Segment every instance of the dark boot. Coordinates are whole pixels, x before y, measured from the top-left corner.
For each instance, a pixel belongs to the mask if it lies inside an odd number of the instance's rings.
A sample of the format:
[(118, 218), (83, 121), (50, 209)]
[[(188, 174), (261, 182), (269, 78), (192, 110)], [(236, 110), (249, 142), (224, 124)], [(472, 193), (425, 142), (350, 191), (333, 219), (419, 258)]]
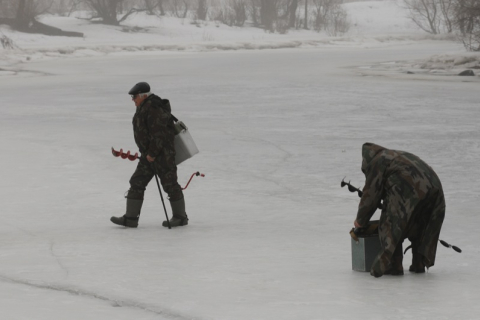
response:
[(134, 228), (138, 227), (139, 216), (141, 211), (142, 203), (143, 205), (143, 200), (127, 198), (126, 211), (125, 215), (121, 217), (111, 217), (111, 221), (115, 224), (127, 227)]
[(403, 264), (403, 248), (402, 243), (399, 243), (396, 248), (394, 253), (392, 257), (392, 261), (391, 265), (389, 269), (385, 271), (385, 274), (396, 275), (404, 275)]
[[(172, 210), (172, 217), (170, 220), (170, 226), (173, 227), (183, 226), (188, 225), (188, 217), (185, 211), (185, 201), (183, 197), (182, 199), (175, 201), (170, 201), (171, 206)], [(168, 227), (168, 223), (167, 221), (163, 221), (162, 226), (167, 227)]]
[(409, 269), (410, 272), (421, 273), (425, 273), (425, 266), (423, 258), (425, 257), (419, 253), (418, 252), (418, 244), (414, 242), (412, 242), (412, 264)]

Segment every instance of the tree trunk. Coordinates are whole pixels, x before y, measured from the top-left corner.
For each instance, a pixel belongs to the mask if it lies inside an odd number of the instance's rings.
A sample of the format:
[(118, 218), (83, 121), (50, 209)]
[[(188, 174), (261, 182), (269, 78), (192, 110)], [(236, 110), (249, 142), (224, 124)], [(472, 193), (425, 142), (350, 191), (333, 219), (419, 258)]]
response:
[(16, 19), (19, 21), (26, 20), (25, 13), (25, 8), (26, 0), (19, 0), (19, 2), (17, 10)]
[(253, 23), (254, 27), (259, 27), (259, 23), (257, 19), (258, 14), (257, 11), (257, 4), (255, 0), (251, 0), (252, 18)]
[(261, 23), (264, 27), (266, 31), (267, 30), (273, 32), (274, 30), (274, 23), (277, 17), (277, 13), (276, 9), (275, 2), (271, 0), (261, 0), (260, 15), (261, 19)]
[(208, 10), (206, 0), (198, 0), (197, 15), (197, 19), (202, 20), (206, 20)]
[(165, 13), (163, 5), (164, 4), (164, 0), (158, 0), (158, 5), (160, 10), (160, 14), (161, 16), (165, 16)]
[(0, 19), (0, 22), (4, 23), (9, 25), (16, 30), (23, 32), (30, 33), (36, 33), (48, 35), (59, 36), (64, 36), (83, 37), (83, 33), (63, 31), (61, 29), (46, 25), (37, 21), (35, 18), (35, 14), (34, 12), (27, 14), (26, 10), (27, 6), (27, 2), (32, 0), (19, 0), (15, 19)]
[(296, 18), (296, 13), (298, 6), (298, 0), (292, 0), (292, 1), (288, 9), (289, 13), (289, 28), (295, 28)]
[(307, 30), (308, 30), (308, 0), (305, 0), (305, 6), (304, 10), (305, 8), (304, 17), (304, 29)]

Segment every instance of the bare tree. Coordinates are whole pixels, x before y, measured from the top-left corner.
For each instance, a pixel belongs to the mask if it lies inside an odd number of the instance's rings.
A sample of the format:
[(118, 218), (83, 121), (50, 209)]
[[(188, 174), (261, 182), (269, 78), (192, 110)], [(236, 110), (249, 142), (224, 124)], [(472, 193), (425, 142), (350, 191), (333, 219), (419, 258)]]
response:
[(260, 13), (261, 23), (264, 27), (266, 31), (267, 30), (271, 32), (275, 32), (274, 25), (274, 24), (278, 16), (277, 12), (276, 3), (277, 5), (277, 0), (260, 0)]
[(160, 15), (163, 16), (165, 16), (165, 12), (164, 5), (165, 0), (157, 0), (157, 5), (160, 11)]
[(240, 27), (243, 26), (247, 18), (247, 0), (230, 0), (226, 1), (222, 1), (220, 5), (214, 10), (213, 17), (214, 20), (219, 21), (227, 25), (232, 26), (236, 26)]
[(188, 14), (188, 11), (190, 7), (190, 2), (187, 0), (170, 0), (170, 2), (169, 3), (175, 16), (181, 18), (186, 18)]
[(334, 4), (336, 0), (313, 0), (314, 10), (313, 9), (314, 15), (314, 30), (319, 31), (326, 29), (327, 21), (327, 17)]
[(83, 5), (82, 0), (71, 0), (70, 8), (68, 12), (67, 16), (69, 16), (74, 12), (80, 7)]
[(305, 0), (304, 5), (304, 29), (308, 30), (308, 0)]
[(119, 5), (124, 1), (122, 0), (84, 0), (91, 9), (95, 11), (97, 17), (101, 18), (104, 24), (115, 25), (119, 25), (119, 21), (117, 17), (118, 9)]
[(434, 34), (438, 34), (440, 31), (441, 16), (439, 8), (439, 0), (404, 0), (406, 6), (409, 11), (409, 16), (412, 21), (419, 27), (423, 30), (429, 33)]
[(50, 8), (53, 2), (44, 0), (12, 0), (8, 1), (2, 1), (2, 7), (8, 9), (0, 12), (0, 23), (4, 23), (21, 32), (38, 33), (49, 35), (71, 36), (82, 37), (83, 33), (73, 32), (69, 32), (53, 27), (47, 25), (37, 21), (36, 17), (47, 12)]
[(102, 23), (110, 25), (118, 25), (125, 20), (132, 14), (137, 12), (146, 11), (147, 9), (143, 8), (139, 9), (132, 5), (129, 10), (119, 19), (117, 14), (121, 13), (124, 0), (83, 0), (86, 5), (95, 12), (95, 16), (92, 18), (100, 18)]
[(463, 34), (472, 33), (476, 26), (480, 22), (478, 21), (480, 14), (480, 0), (457, 0), (454, 4), (454, 16), (455, 24), (459, 31)]
[(336, 6), (328, 13), (327, 18), (326, 30), (329, 35), (333, 36), (337, 36), (345, 33), (349, 30), (350, 26), (346, 10), (339, 5)]
[(480, 51), (480, 0), (457, 0), (454, 4), (454, 8), (453, 10), (455, 14), (454, 24), (461, 34), (460, 38), (464, 45), (467, 50), (472, 51)]
[(144, 5), (145, 9), (148, 14), (153, 15), (155, 14), (155, 8), (158, 6), (158, 2), (154, 3), (153, 0), (144, 0)]
[(260, 26), (260, 22), (259, 7), (259, 0), (251, 0), (249, 8), (250, 8), (250, 12), (252, 19), (252, 20), (254, 27), (258, 27)]
[[(423, 30), (432, 34), (438, 34), (442, 32), (452, 33), (455, 28), (454, 24), (455, 16), (455, 4), (469, 1), (471, 0), (403, 0), (409, 12), (409, 17)], [(476, 2), (480, 0), (472, 0)]]
[(346, 11), (341, 6), (343, 0), (313, 0), (314, 9), (313, 11), (314, 15), (313, 26), (316, 31), (326, 30), (329, 35), (336, 36), (344, 33), (349, 30), (350, 25), (349, 25)]
[(207, 0), (198, 0), (197, 5), (196, 14), (196, 18), (200, 20), (206, 20), (207, 16), (208, 9)]
[(440, 9), (442, 14), (443, 22), (442, 20), (443, 28), (444, 26), (446, 32), (449, 33), (453, 32), (454, 28), (454, 4), (455, 0), (440, 0)]
[(294, 28), (296, 27), (296, 23), (297, 11), (299, 0), (289, 0), (287, 3), (287, 7), (288, 23), (288, 27), (290, 28)]
[(234, 15), (234, 25), (237, 26), (243, 26), (245, 22), (247, 19), (247, 7), (246, 0), (233, 0), (229, 3), (231, 3), (233, 9)]

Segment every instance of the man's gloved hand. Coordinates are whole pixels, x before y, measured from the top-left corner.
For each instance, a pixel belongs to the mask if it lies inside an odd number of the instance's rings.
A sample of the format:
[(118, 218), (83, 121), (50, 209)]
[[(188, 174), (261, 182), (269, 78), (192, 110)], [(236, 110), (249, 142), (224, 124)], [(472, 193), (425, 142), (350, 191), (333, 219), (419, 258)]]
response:
[(377, 220), (368, 222), (367, 226), (363, 227), (359, 225), (356, 219), (354, 223), (355, 227), (350, 230), (350, 234), (353, 239), (357, 242), (358, 242), (358, 236), (367, 236), (371, 235), (378, 234), (378, 227), (379, 221)]
[(350, 233), (351, 236), (353, 240), (355, 240), (357, 243), (359, 240), (356, 233), (355, 232), (355, 228), (352, 228), (349, 233)]

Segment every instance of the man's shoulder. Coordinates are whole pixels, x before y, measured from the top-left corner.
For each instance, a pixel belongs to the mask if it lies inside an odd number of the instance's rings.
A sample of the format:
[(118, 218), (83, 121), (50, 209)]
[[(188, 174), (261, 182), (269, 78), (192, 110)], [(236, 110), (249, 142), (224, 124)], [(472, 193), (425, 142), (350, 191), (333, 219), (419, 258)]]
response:
[(169, 100), (167, 99), (163, 99), (156, 95), (152, 94), (147, 99), (147, 103), (151, 108), (160, 109), (166, 112), (170, 113), (171, 109)]

